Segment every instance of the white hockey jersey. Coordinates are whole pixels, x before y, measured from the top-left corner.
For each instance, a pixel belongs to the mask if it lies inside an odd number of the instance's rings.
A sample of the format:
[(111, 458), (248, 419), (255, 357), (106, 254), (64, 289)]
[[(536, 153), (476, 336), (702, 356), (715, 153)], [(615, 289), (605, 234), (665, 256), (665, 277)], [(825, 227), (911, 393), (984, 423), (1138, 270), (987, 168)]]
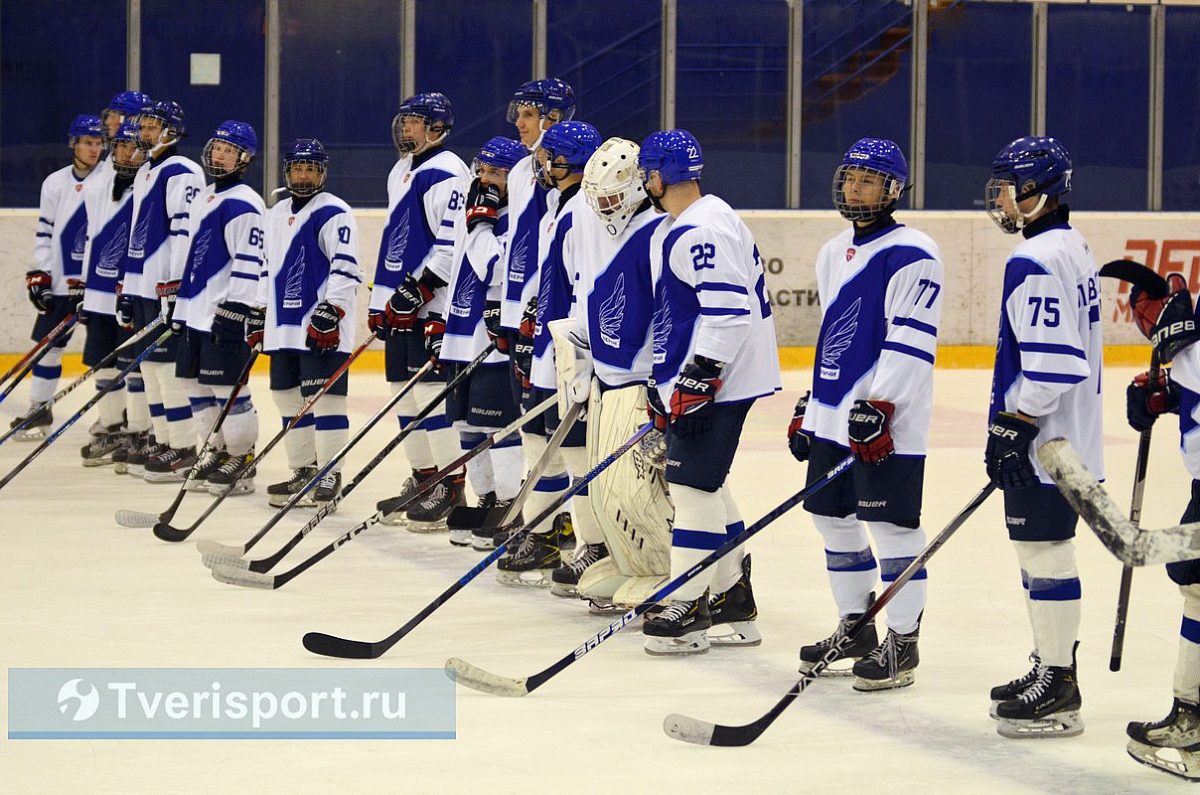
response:
[(1179, 394), (1179, 421), (1181, 454), (1186, 468), (1193, 479), (1200, 479), (1200, 344), (1192, 344), (1175, 355), (1170, 371), (1170, 376)]
[(87, 219), (87, 240), (84, 254), (86, 287), (83, 307), (88, 313), (115, 315), (116, 287), (123, 277), (132, 217), (132, 182), (114, 201), (113, 194), (117, 175), (110, 165), (101, 172), (99, 165), (93, 172), (83, 190)]
[(206, 186), (202, 172), (197, 163), (178, 155), (170, 156), (143, 164), (135, 175), (133, 191), (133, 225), (131, 229), (123, 286), (123, 292), (151, 300), (157, 297), (156, 288), (159, 283), (181, 280), (188, 249), (189, 221), (192, 202)]
[[(1099, 281), (1094, 256), (1084, 237), (1062, 219), (1017, 244), (1005, 265), (1000, 325), (992, 387), (989, 418), (1000, 411), (1021, 412), (1038, 418), (1039, 434), (1031, 449), (1046, 440), (1065, 436), (1080, 454), (1086, 466), (1099, 479), (1103, 479), (1101, 375), (1103, 355)], [(1041, 484), (1053, 484), (1034, 454), (1030, 456)]]
[(624, 230), (615, 238), (610, 236), (593, 210), (580, 211), (576, 217), (575, 287), (571, 315), (589, 343), (595, 376), (607, 387), (645, 384), (651, 376), (653, 352), (652, 320), (654, 312), (654, 287), (662, 268), (662, 246), (671, 224), (669, 216), (653, 210), (647, 201), (646, 207), (633, 216)]
[(525, 309), (538, 291), (539, 243), (539, 232), (542, 220), (549, 210), (548, 197), (553, 196), (556, 207), (558, 190), (547, 191), (534, 178), (532, 155), (522, 159), (511, 169), (507, 179), (508, 191), (508, 210), (511, 218), (508, 242), (503, 259), (502, 275), (501, 326), (515, 331), (519, 326)]
[(35, 269), (43, 270), (51, 275), (51, 290), (54, 295), (62, 296), (68, 293), (67, 279), (84, 279), (84, 253), (87, 236), (87, 217), (82, 194), (92, 175), (81, 178), (76, 176), (72, 166), (67, 166), (50, 174), (41, 185), (38, 220), (35, 234), (34, 257)]
[(937, 245), (924, 233), (896, 223), (859, 239), (852, 226), (823, 245), (816, 262), (818, 290), (823, 313), (813, 371), (812, 392), (803, 422), (803, 429), (824, 441), (848, 447), (848, 414), (855, 400), (880, 399), (896, 405), (890, 428), (898, 455), (924, 457), (932, 406), (932, 380), (942, 303), (943, 267)]
[(190, 244), (173, 315), (173, 320), (184, 321), (191, 330), (210, 332), (216, 306), (228, 301), (253, 306), (257, 304), (259, 275), (263, 267), (264, 203), (255, 191), (241, 181), (219, 190), (216, 185), (207, 186), (191, 205)]
[[(485, 302), (499, 300), (501, 287), (501, 260), (508, 231), (509, 216), (506, 208), (501, 208), (495, 226), (484, 223), (478, 224), (474, 230), (468, 233), (465, 220), (465, 207), (461, 212), (464, 217), (458, 219), (456, 229), (456, 241), (452, 259), (453, 267), (449, 284), (449, 298), (444, 317), (446, 326), (440, 358), (452, 362), (470, 362), (487, 347), (490, 341), (483, 321)], [(485, 359), (485, 364), (508, 362), (508, 354), (495, 351)]]
[(356, 292), (363, 279), (357, 256), (357, 228), (352, 212), (345, 202), (329, 193), (319, 192), (297, 211), (291, 198), (282, 200), (266, 213), (265, 267), (260, 275), (256, 305), (266, 307), (264, 350), (268, 352), (282, 350), (306, 352), (307, 327), (313, 310), (319, 303), (327, 300), (345, 311), (339, 325), (339, 352), (353, 351), (356, 325)]
[(765, 276), (762, 261), (749, 229), (728, 204), (714, 195), (702, 196), (677, 217), (664, 242), (662, 273), (655, 288), (653, 379), (665, 406), (669, 403), (678, 375), (696, 354), (724, 363), (723, 385), (714, 398), (717, 403), (738, 402), (772, 394), (782, 388), (774, 327), (765, 293)]
[(577, 245), (576, 216), (591, 213), (577, 184), (548, 201), (549, 208), (539, 228), (537, 321), (535, 327), (533, 360), (529, 379), (534, 387), (555, 392), (557, 385), (553, 341), (548, 323), (569, 316), (575, 289), (576, 259), (579, 255)]
[[(382, 311), (395, 290), (410, 274), (418, 278), (426, 267), (444, 281), (449, 282), (456, 220), (462, 214), (469, 175), (467, 167), (456, 154), (440, 148), (432, 152), (398, 160), (388, 175), (388, 219), (382, 234), (370, 303), (370, 311)], [(423, 307), (422, 317), (436, 307)]]

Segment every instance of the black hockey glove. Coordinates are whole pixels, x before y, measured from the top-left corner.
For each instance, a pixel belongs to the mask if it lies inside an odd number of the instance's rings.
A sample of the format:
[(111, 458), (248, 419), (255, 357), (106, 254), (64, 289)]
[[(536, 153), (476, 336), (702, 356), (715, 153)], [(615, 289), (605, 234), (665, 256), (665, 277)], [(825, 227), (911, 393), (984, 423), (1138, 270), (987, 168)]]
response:
[(811, 393), (807, 392), (799, 398), (787, 430), (788, 446), (794, 458), (801, 462), (807, 461), (811, 451), (811, 440), (808, 434), (803, 432), (802, 425), (808, 402)]
[(514, 370), (527, 390), (530, 386), (530, 378), (534, 348), (534, 337), (536, 332), (537, 312), (537, 297), (532, 298), (524, 310), (518, 332), (518, 337), (513, 347), (511, 356)]
[(1159, 415), (1166, 413), (1179, 413), (1179, 394), (1170, 379), (1168, 370), (1160, 370), (1157, 385), (1151, 385), (1148, 371), (1136, 376), (1133, 381), (1127, 388), (1127, 419), (1130, 426), (1139, 433), (1151, 429)]
[(684, 368), (676, 380), (674, 390), (670, 399), (670, 412), (673, 423), (682, 417), (700, 412), (712, 404), (723, 383), (720, 377), (724, 364), (702, 356), (695, 356), (693, 361)]
[(223, 302), (216, 307), (211, 326), (211, 335), (213, 343), (222, 346), (239, 346), (246, 343), (246, 336), (247, 318), (254, 311), (248, 306), (239, 302)]
[(39, 314), (44, 314), (49, 311), (53, 298), (51, 290), (51, 276), (49, 272), (42, 270), (31, 270), (26, 273), (26, 285), (29, 299)]
[(1030, 458), (1030, 448), (1039, 431), (1038, 426), (1010, 412), (998, 412), (989, 426), (985, 454), (985, 462), (988, 478), (1002, 490), (1033, 487), (1039, 483)]
[(78, 315), (82, 315), (82, 307), (85, 295), (86, 283), (80, 279), (70, 278), (67, 280), (68, 286), (68, 299), (70, 302), (72, 311)]
[(895, 408), (893, 403), (881, 400), (856, 400), (851, 408), (848, 418), (848, 438), (852, 453), (863, 463), (878, 465), (888, 459), (896, 451), (890, 425)]
[(243, 330), (244, 338), (247, 345), (252, 348), (262, 349), (264, 343), (265, 325), (265, 310), (255, 307), (249, 307)]
[(136, 300), (134, 296), (128, 294), (123, 291), (123, 285), (118, 283), (116, 293), (116, 322), (119, 327), (127, 331), (132, 330), (134, 321), (133, 314)]
[(431, 313), (426, 317), (423, 330), (425, 350), (429, 356), (429, 360), (435, 364), (435, 372), (440, 372), (442, 368), (439, 362), (446, 326), (442, 315)]
[(647, 385), (647, 415), (650, 421), (654, 422), (654, 429), (661, 433), (665, 433), (668, 425), (668, 415), (657, 388), (652, 382)]
[(181, 281), (167, 281), (156, 284), (156, 295), (160, 302), (160, 311), (165, 323), (170, 326), (175, 333), (181, 332), (185, 324), (181, 322), (173, 322), (173, 313), (176, 305), (177, 295), (181, 285)]
[(315, 307), (308, 324), (306, 336), (306, 344), (309, 349), (318, 354), (322, 354), (337, 349), (340, 343), (340, 321), (345, 314), (344, 310), (328, 301), (323, 301)]
[(489, 340), (495, 342), (497, 351), (507, 354), (509, 350), (509, 339), (507, 331), (501, 327), (501, 303), (496, 301), (489, 301), (485, 303), (482, 317)]
[(1164, 299), (1151, 298), (1136, 285), (1131, 292), (1130, 303), (1138, 327), (1151, 342), (1163, 363), (1171, 361), (1178, 352), (1200, 339), (1200, 333), (1197, 329), (1192, 303), (1186, 280), (1179, 273), (1171, 273), (1167, 279), (1169, 293)]
[(482, 183), (480, 179), (476, 178), (469, 188), (466, 205), (466, 220), (468, 232), (472, 232), (481, 224), (486, 224), (493, 228), (498, 218), (499, 210), (506, 202), (499, 188), (493, 185)]

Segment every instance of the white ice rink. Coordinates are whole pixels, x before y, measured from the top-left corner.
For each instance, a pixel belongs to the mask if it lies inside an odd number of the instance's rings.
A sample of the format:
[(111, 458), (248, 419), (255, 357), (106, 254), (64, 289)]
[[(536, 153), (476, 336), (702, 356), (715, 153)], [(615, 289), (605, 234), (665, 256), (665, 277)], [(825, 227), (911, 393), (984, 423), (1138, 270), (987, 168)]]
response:
[[(751, 542), (763, 646), (682, 659), (648, 658), (636, 626), (626, 629), (525, 699), (512, 700), (459, 689), (456, 741), (0, 741), (0, 792), (338, 792), (741, 792), (1146, 792), (1184, 789), (1187, 784), (1134, 763), (1124, 752), (1126, 721), (1159, 719), (1168, 711), (1182, 600), (1159, 566), (1136, 572), (1123, 671), (1107, 671), (1120, 566), (1081, 524), (1078, 543), (1084, 596), (1079, 663), (1086, 733), (1074, 739), (1013, 741), (999, 737), (988, 715), (988, 688), (1026, 672), (1031, 641), (1015, 555), (1003, 529), (1000, 498), (994, 495), (932, 561), (916, 685), (898, 692), (855, 693), (848, 678), (817, 681), (755, 744), (738, 750), (684, 745), (663, 735), (662, 718), (672, 711), (730, 724), (757, 718), (796, 681), (797, 647), (827, 635), (836, 623), (820, 538), (799, 508)], [(177, 485), (153, 485), (78, 464), (88, 422), (77, 425), (0, 494), (0, 662), (5, 667), (439, 667), (458, 655), (498, 673), (524, 677), (550, 664), (607, 624), (578, 603), (498, 585), (490, 571), (478, 578), (382, 659), (360, 663), (311, 656), (299, 643), (306, 630), (374, 640), (390, 633), (472, 566), (482, 554), (450, 547), (445, 538), (377, 526), (277, 592), (243, 589), (213, 581), (191, 542), (172, 545), (112, 521), (118, 507), (159, 512), (175, 496)], [(990, 371), (938, 370), (923, 520), (931, 537), (985, 484), (982, 453)], [(799, 488), (804, 470), (788, 454), (783, 434), (806, 373), (788, 372), (786, 392), (755, 406), (731, 476), (747, 524)], [(1142, 521), (1148, 528), (1174, 524), (1188, 501), (1190, 482), (1177, 455), (1178, 430), (1173, 416), (1157, 427)], [(1110, 490), (1121, 505), (1128, 502), (1137, 437), (1124, 423), (1124, 389), (1133, 369), (1110, 368), (1105, 375), (1105, 442)], [(398, 452), (276, 569), (285, 570), (373, 512), (375, 500), (392, 494), (408, 469)], [(272, 516), (262, 492), (285, 472), (284, 452), (277, 448), (259, 472), (259, 494), (231, 499), (192, 537), (240, 545)], [(352, 376), (351, 422), (356, 428), (387, 396), (381, 375), (367, 372)], [(345, 471), (351, 476), (396, 432), (390, 420), (353, 452)], [(264, 556), (289, 537), (311, 513), (291, 515), (250, 554)], [(280, 426), (262, 377), (252, 381), (266, 437)], [(14, 465), (32, 447), (12, 441), (0, 447), (0, 473)], [(25, 400), (24, 386), (0, 410), (4, 427)], [(190, 522), (206, 499), (190, 495), (178, 517)], [(0, 686), (0, 710), (7, 714), (8, 678)]]

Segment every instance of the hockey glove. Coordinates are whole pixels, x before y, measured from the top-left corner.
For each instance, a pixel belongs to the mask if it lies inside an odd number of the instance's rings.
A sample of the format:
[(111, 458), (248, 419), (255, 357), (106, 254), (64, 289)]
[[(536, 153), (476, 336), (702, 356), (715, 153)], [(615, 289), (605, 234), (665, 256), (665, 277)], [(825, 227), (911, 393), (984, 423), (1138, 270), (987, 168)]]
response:
[(67, 280), (68, 290), (68, 296), (71, 306), (71, 310), (78, 315), (82, 315), (82, 306), (85, 295), (86, 283), (80, 279), (70, 278)]
[(184, 322), (176, 323), (172, 320), (178, 292), (182, 283), (178, 281), (169, 281), (156, 283), (156, 295), (160, 302), (160, 311), (166, 323), (177, 333), (183, 330)]
[(880, 400), (856, 400), (851, 408), (848, 420), (848, 438), (852, 453), (862, 462), (877, 465), (888, 459), (896, 451), (891, 432), (890, 424), (895, 408), (893, 403)]
[(397, 332), (388, 324), (387, 319), (386, 312), (381, 310), (369, 311), (368, 318), (368, 328), (379, 340), (386, 340)]
[(695, 356), (693, 362), (687, 365), (676, 380), (675, 387), (670, 399), (670, 413), (672, 422), (678, 421), (681, 417), (699, 412), (711, 405), (723, 383), (720, 377), (724, 364), (702, 356)]
[(328, 301), (323, 301), (316, 306), (311, 315), (306, 334), (306, 346), (312, 351), (318, 354), (322, 354), (337, 349), (340, 343), (340, 321), (345, 314), (344, 310)]
[(524, 388), (528, 389), (530, 385), (530, 378), (534, 348), (534, 339), (536, 331), (537, 305), (537, 298), (530, 300), (524, 311), (519, 325), (517, 338), (513, 346), (512, 353), (513, 368)]
[(1030, 448), (1039, 431), (1037, 425), (1010, 412), (998, 412), (989, 426), (985, 452), (985, 464), (988, 478), (1002, 490), (1033, 487), (1039, 483), (1030, 458)]
[(239, 346), (246, 343), (246, 332), (248, 316), (254, 311), (248, 306), (239, 302), (223, 302), (216, 307), (211, 326), (211, 337), (214, 344), (227, 347)]
[(490, 227), (494, 227), (497, 220), (500, 208), (506, 203), (498, 187), (488, 184), (483, 184), (477, 177), (469, 188), (466, 205), (466, 220), (468, 233), (473, 232), (480, 224), (485, 224)]
[(134, 320), (133, 316), (135, 301), (134, 296), (124, 293), (122, 284), (118, 284), (116, 290), (116, 321), (118, 326), (124, 330), (128, 331), (133, 329)]
[(1136, 285), (1131, 292), (1130, 301), (1138, 327), (1151, 342), (1163, 363), (1170, 362), (1179, 351), (1200, 339), (1200, 333), (1197, 329), (1191, 299), (1186, 280), (1179, 273), (1171, 273), (1167, 279), (1169, 294), (1161, 299), (1151, 298)]
[(801, 462), (808, 461), (811, 449), (811, 440), (808, 434), (803, 432), (802, 425), (808, 402), (811, 393), (807, 392), (799, 398), (794, 409), (794, 413), (787, 430), (789, 448), (794, 458)]
[(425, 350), (429, 356), (429, 360), (435, 365), (435, 372), (441, 372), (439, 361), (446, 327), (443, 317), (435, 313), (431, 313), (426, 317), (423, 330)]
[(1133, 381), (1127, 388), (1127, 419), (1130, 426), (1139, 433), (1149, 430), (1154, 424), (1158, 416), (1165, 413), (1177, 413), (1179, 409), (1179, 394), (1170, 379), (1168, 370), (1161, 370), (1157, 384), (1151, 385), (1148, 371), (1136, 376)]
[(417, 326), (417, 316), (420, 308), (433, 299), (435, 289), (445, 284), (429, 273), (423, 275), (419, 281), (410, 276), (397, 288), (389, 300), (385, 309), (388, 325), (395, 330), (403, 332), (411, 332)]
[(509, 350), (509, 341), (507, 331), (501, 327), (501, 304), (496, 301), (489, 301), (485, 303), (482, 317), (486, 332), (490, 341), (495, 342), (497, 351), (507, 354)]
[(661, 433), (665, 433), (668, 425), (668, 417), (667, 412), (657, 388), (651, 383), (647, 385), (647, 415), (649, 420), (653, 422), (655, 431)]
[(535, 296), (527, 305), (523, 312), (521, 320), (518, 329), (520, 336), (529, 338), (531, 340), (535, 338), (537, 331), (537, 322), (538, 300)]
[(26, 273), (26, 285), (29, 299), (39, 314), (44, 314), (49, 311), (53, 299), (51, 289), (52, 279), (50, 273), (43, 270), (31, 270)]
[(257, 307), (248, 307), (248, 311), (243, 329), (244, 338), (246, 343), (249, 347), (261, 350), (264, 344), (265, 324), (265, 310)]

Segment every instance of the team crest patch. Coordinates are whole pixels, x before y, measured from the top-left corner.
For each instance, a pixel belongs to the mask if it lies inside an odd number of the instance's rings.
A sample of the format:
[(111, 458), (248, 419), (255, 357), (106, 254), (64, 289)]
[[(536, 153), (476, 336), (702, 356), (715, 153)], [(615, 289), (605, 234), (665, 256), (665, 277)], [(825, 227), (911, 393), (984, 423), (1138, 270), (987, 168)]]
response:
[(75, 184), (74, 188), (76, 192), (80, 192), (82, 190), (83, 186), (82, 184)]
[(289, 216), (288, 220), (287, 222), (289, 226), (293, 225), (295, 220), (295, 216)]
[(407, 183), (410, 179), (411, 177), (411, 173), (406, 173), (408, 174), (405, 174), (402, 181), (403, 183)]
[(210, 203), (215, 200), (215, 196), (210, 195), (207, 199), (207, 203)]
[(846, 250), (845, 257), (847, 262), (851, 261), (856, 254), (856, 250), (852, 247), (851, 247)]

